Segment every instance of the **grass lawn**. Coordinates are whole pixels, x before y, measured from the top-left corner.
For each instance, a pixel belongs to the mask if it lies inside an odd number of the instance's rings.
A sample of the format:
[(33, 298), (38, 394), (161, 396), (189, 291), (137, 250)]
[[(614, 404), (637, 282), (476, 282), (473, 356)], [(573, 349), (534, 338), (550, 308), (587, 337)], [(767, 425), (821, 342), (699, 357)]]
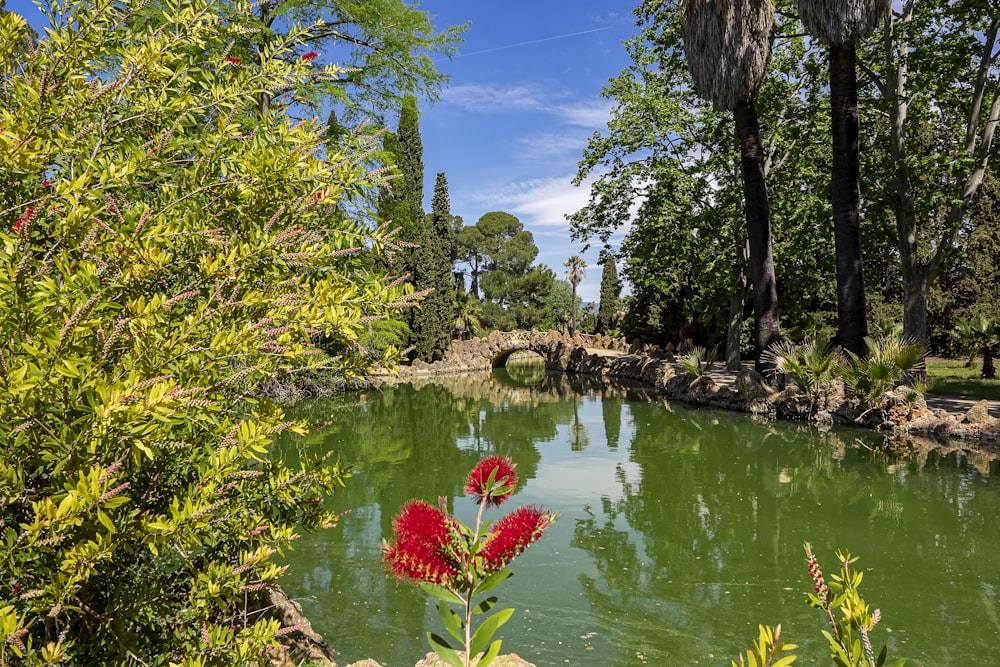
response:
[(927, 371), (928, 393), (981, 399), (1000, 400), (1000, 379), (988, 380), (979, 379), (982, 366), (982, 360), (979, 356), (972, 367), (965, 367), (965, 359), (951, 359), (929, 358), (926, 363)]

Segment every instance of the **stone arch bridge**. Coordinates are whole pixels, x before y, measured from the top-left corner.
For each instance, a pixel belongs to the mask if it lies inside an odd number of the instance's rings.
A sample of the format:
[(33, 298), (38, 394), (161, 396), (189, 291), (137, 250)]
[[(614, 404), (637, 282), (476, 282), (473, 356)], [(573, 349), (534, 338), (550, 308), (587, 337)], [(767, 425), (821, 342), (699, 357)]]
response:
[(548, 369), (564, 371), (575, 370), (585, 356), (596, 354), (623, 354), (628, 352), (628, 345), (622, 340), (599, 335), (577, 334), (570, 336), (554, 331), (547, 332), (517, 330), (506, 332), (494, 332), (484, 337), (453, 341), (441, 360), (431, 363), (415, 360), (410, 366), (401, 368), (402, 373), (451, 372), (486, 369), (503, 366), (512, 353), (525, 350), (538, 354), (543, 358)]

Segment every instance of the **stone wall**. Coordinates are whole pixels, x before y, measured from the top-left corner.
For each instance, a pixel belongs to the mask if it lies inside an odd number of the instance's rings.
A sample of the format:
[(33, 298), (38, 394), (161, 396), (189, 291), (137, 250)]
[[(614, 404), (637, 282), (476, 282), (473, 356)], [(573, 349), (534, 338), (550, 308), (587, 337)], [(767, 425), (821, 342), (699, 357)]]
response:
[(411, 366), (402, 366), (396, 374), (386, 372), (373, 379), (377, 382), (395, 375), (402, 381), (443, 372), (483, 370), (502, 365), (510, 354), (518, 350), (528, 350), (541, 356), (549, 370), (636, 381), (650, 386), (654, 392), (669, 399), (716, 408), (741, 411), (781, 418), (858, 425), (897, 431), (1000, 442), (1000, 419), (990, 416), (986, 402), (956, 410), (929, 406), (923, 397), (908, 402), (903, 391), (889, 392), (884, 398), (881, 410), (871, 410), (850, 394), (838, 380), (822, 405), (813, 406), (793, 387), (773, 387), (752, 369), (744, 368), (738, 372), (712, 371), (699, 377), (687, 372), (674, 356), (685, 348), (665, 349), (628, 345), (623, 339), (577, 334), (571, 337), (558, 332), (514, 331), (493, 333), (488, 336), (465, 341), (454, 341), (443, 360), (433, 363), (414, 362)]

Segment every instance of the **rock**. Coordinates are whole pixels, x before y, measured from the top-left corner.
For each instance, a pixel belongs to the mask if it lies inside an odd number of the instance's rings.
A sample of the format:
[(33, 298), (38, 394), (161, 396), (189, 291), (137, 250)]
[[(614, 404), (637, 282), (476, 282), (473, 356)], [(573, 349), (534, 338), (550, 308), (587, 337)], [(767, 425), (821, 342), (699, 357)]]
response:
[(774, 389), (760, 374), (753, 370), (745, 367), (739, 370), (735, 381), (737, 390), (740, 396), (745, 400), (749, 402), (758, 401), (767, 398), (775, 393)]
[[(533, 663), (528, 662), (521, 658), (516, 654), (509, 654), (499, 656), (490, 663), (491, 667), (536, 667)], [(448, 665), (435, 654), (433, 652), (427, 654), (424, 659), (417, 663), (415, 667), (448, 667)], [(474, 666), (478, 663), (478, 659), (474, 659), (471, 664)], [(459, 652), (460, 657), (465, 653)]]
[(966, 413), (962, 419), (962, 423), (989, 426), (998, 420), (989, 414), (989, 402), (986, 400), (982, 400), (972, 406)]
[(347, 667), (385, 667), (374, 660), (370, 659), (364, 660), (349, 664)]
[(320, 635), (313, 630), (309, 621), (303, 614), (301, 606), (278, 587), (259, 592), (254, 601), (255, 608), (253, 614), (278, 620), (283, 628), (296, 627), (282, 637), (282, 650), (273, 652), (271, 659), (272, 664), (284, 667), (288, 665), (297, 665), (305, 660), (318, 667), (337, 667), (333, 652)]

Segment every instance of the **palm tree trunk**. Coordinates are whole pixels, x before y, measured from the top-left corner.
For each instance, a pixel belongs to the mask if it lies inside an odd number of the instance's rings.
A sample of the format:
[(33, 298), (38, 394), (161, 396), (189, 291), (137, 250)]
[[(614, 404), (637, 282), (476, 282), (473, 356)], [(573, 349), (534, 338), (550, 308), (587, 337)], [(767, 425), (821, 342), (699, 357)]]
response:
[(570, 336), (574, 335), (576, 331), (576, 285), (571, 283), (572, 290), (571, 291), (571, 299), (570, 322)]
[(983, 359), (983, 365), (981, 373), (981, 379), (996, 379), (996, 371), (993, 359), (992, 347), (988, 345), (982, 349)]
[(835, 247), (838, 314), (837, 344), (859, 356), (865, 356), (867, 348), (864, 341), (868, 333), (862, 257), (860, 223), (859, 116), (857, 94), (856, 51), (853, 44), (830, 46), (830, 67), (833, 156), (831, 187)]
[(756, 370), (763, 375), (773, 370), (773, 365), (762, 361), (762, 353), (780, 339), (780, 329), (776, 283), (770, 238), (770, 210), (764, 175), (764, 154), (759, 122), (754, 102), (750, 100), (737, 102), (734, 111), (737, 138), (740, 144), (742, 177), (745, 197), (745, 214), (750, 252), (751, 275), (755, 316)]

